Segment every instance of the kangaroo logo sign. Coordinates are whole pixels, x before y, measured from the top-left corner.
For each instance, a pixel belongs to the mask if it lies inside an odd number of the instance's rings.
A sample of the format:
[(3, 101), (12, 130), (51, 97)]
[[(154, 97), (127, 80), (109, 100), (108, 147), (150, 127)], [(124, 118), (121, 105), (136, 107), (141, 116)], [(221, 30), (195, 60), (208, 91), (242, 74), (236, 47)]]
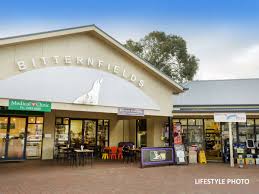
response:
[(246, 122), (246, 114), (244, 113), (214, 113), (214, 121), (217, 122)]

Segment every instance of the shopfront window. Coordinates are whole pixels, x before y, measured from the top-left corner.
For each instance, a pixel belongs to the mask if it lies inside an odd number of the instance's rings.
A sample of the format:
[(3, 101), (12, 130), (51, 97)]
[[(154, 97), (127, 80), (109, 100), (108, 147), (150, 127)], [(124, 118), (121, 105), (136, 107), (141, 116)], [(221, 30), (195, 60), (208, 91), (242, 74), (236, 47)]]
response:
[(29, 158), (40, 158), (41, 156), (42, 141), (43, 125), (43, 117), (28, 117), (28, 125), (27, 134), (26, 153), (26, 157)]
[(56, 118), (56, 122), (55, 137), (55, 141), (56, 145), (61, 145), (68, 144), (69, 128), (69, 119), (67, 118)]
[(259, 119), (255, 119), (255, 128), (256, 126), (255, 132), (256, 140), (258, 143), (259, 139)]
[(109, 144), (109, 120), (98, 120), (98, 126), (97, 141), (97, 145), (103, 147), (108, 146)]
[(8, 117), (0, 117), (0, 159), (4, 159), (5, 157), (6, 143), (7, 129), (8, 121)]
[(58, 147), (66, 145), (69, 145), (73, 147), (78, 148), (82, 145), (85, 145), (85, 147), (91, 147), (99, 146), (103, 147), (105, 146), (109, 146), (109, 120), (86, 119), (59, 118), (56, 118), (55, 141), (55, 150), (54, 154), (56, 155), (58, 150)]
[(255, 126), (254, 119), (247, 119), (247, 122), (245, 123), (238, 123), (238, 130), (239, 142), (241, 143), (245, 143), (247, 139), (251, 139), (255, 140), (255, 136), (254, 132)]
[(187, 132), (188, 140), (188, 144), (191, 145), (196, 145), (201, 148), (205, 147), (204, 146), (203, 127), (203, 122), (201, 122), (201, 119), (188, 119), (188, 134)]
[(137, 138), (137, 145), (135, 146), (142, 147), (146, 147), (147, 145), (147, 124), (146, 119), (141, 119), (136, 121)]
[(95, 120), (83, 120), (83, 131), (84, 139), (84, 143), (86, 146), (90, 146), (92, 147), (96, 146), (96, 138), (97, 126), (97, 122), (99, 121)]
[(173, 126), (180, 123), (181, 127), (181, 131), (182, 139), (183, 144), (188, 145), (197, 145), (198, 147), (202, 147), (204, 146), (203, 123), (203, 119), (194, 119), (190, 118), (192, 119), (173, 119)]
[(83, 144), (82, 139), (83, 139), (82, 134), (83, 120), (71, 120), (70, 129), (70, 140), (71, 146), (75, 147), (79, 147), (78, 148)]
[(182, 135), (181, 133), (182, 139), (183, 144), (187, 145), (188, 143), (187, 128), (187, 119), (173, 119), (173, 126), (174, 126), (178, 123), (180, 123), (181, 127)]

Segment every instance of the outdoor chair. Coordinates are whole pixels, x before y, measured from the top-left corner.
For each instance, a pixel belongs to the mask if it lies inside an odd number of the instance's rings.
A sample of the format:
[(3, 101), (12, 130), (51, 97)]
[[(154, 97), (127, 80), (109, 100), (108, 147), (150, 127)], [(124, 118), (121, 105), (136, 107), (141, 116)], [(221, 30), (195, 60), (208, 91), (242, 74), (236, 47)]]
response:
[(115, 159), (116, 161), (117, 157), (117, 147), (116, 146), (112, 146), (110, 152), (110, 157), (109, 155), (110, 159)]
[(118, 159), (123, 159), (123, 149), (124, 148), (120, 147), (118, 149)]
[(104, 147), (102, 151), (102, 159), (105, 160), (109, 159), (109, 149), (110, 151), (109, 147)]

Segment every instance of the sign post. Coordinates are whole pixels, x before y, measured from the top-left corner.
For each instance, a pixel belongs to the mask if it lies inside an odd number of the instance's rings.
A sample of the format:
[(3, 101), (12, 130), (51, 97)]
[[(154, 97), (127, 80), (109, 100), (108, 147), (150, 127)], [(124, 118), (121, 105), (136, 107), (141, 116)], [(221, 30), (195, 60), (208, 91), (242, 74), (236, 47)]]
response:
[(230, 166), (233, 167), (234, 167), (233, 147), (233, 141), (232, 126), (232, 122), (246, 122), (246, 114), (244, 113), (214, 113), (214, 121), (217, 122), (226, 122), (228, 123), (229, 133), (229, 137), (230, 155)]
[(230, 122), (228, 123), (229, 127), (229, 137), (230, 151), (230, 166), (233, 167), (234, 167), (234, 163), (233, 150), (233, 140), (232, 127), (232, 123)]

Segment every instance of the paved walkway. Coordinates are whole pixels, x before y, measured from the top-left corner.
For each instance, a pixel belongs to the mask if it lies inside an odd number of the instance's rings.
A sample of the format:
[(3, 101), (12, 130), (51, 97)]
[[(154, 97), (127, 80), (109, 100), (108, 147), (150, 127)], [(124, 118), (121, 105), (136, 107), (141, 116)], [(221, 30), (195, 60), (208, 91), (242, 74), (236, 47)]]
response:
[[(26, 161), (18, 163), (0, 163), (0, 194), (14, 194), (18, 193), (25, 194), (49, 193), (54, 194), (76, 193), (97, 194), (113, 193), (134, 194), (224, 194), (255, 194), (259, 193), (259, 167), (256, 166), (242, 169), (236, 168), (231, 168), (225, 164), (190, 165), (184, 166), (168, 166), (148, 168), (143, 169), (139, 168), (138, 164), (124, 164), (120, 162), (100, 161), (95, 162), (92, 168), (88, 165), (84, 167), (72, 167), (64, 165), (58, 165), (52, 161)], [(212, 184), (214, 185), (199, 185), (195, 184), (195, 180), (204, 178), (227, 179), (238, 178), (249, 179), (249, 185), (232, 185), (228, 184), (220, 185)]]

